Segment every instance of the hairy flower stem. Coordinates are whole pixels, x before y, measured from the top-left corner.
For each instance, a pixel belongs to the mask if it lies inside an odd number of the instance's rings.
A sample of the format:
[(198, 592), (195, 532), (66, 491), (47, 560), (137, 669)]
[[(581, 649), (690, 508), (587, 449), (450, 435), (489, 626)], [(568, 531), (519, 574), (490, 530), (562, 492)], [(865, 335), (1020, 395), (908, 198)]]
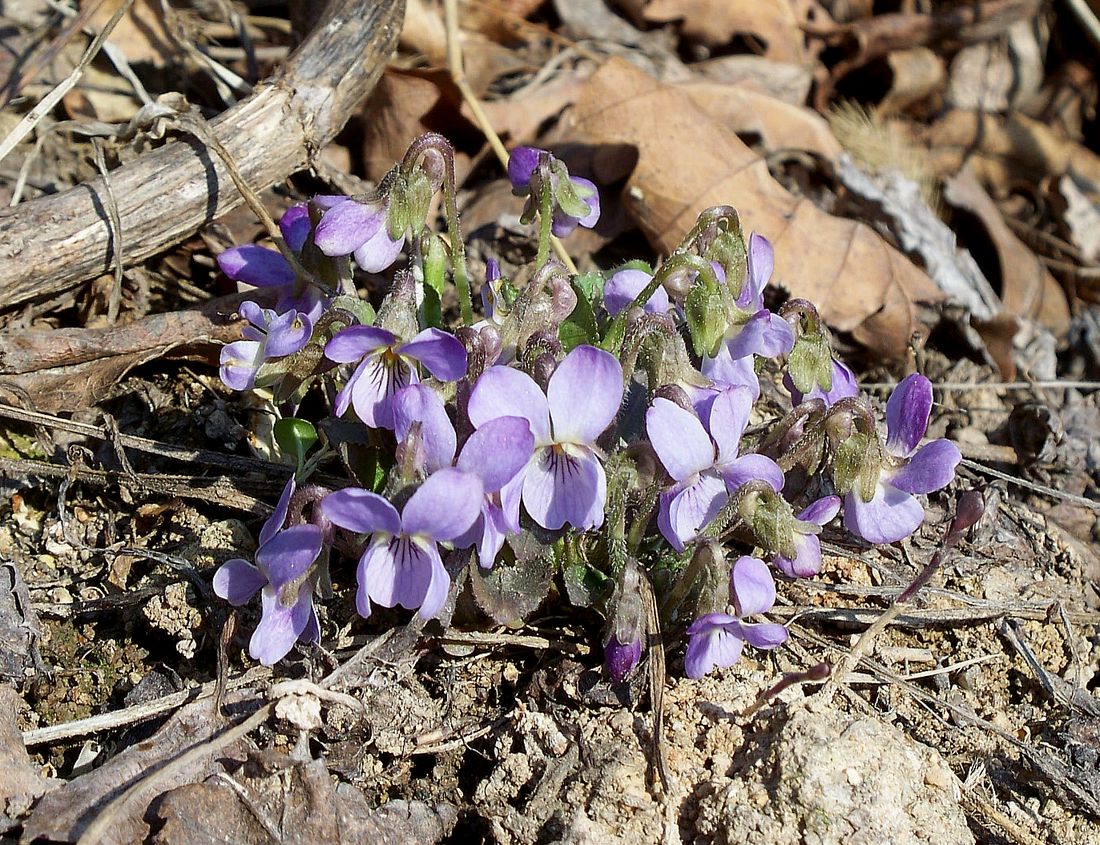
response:
[(545, 265), (549, 257), (550, 239), (552, 233), (553, 211), (553, 193), (548, 164), (540, 163), (536, 173), (536, 180), (538, 196), (539, 234), (535, 266), (540, 269)]
[(697, 547), (686, 568), (682, 571), (661, 605), (660, 614), (662, 619), (669, 621), (675, 618), (676, 612), (692, 590), (701, 580), (715, 560), (724, 560), (725, 556), (719, 544), (711, 540)]
[(465, 325), (471, 325), (474, 321), (471, 292), (466, 260), (465, 248), (461, 233), (458, 211), (453, 147), (443, 136), (436, 133), (427, 133), (414, 140), (405, 156), (403, 167), (409, 170), (420, 158), (424, 157), (424, 166), (433, 182), (440, 176), (444, 193), (444, 206), (453, 265), (452, 272), (458, 295), (462, 320)]

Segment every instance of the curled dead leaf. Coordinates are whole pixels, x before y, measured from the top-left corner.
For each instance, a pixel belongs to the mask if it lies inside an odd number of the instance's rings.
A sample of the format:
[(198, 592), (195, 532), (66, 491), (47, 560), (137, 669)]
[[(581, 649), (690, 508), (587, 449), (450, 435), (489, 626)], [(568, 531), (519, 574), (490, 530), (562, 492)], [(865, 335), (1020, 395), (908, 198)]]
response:
[(883, 357), (902, 357), (914, 335), (921, 338), (928, 330), (920, 314), (920, 304), (940, 302), (942, 295), (926, 275), (864, 224), (831, 216), (803, 198), (795, 197), (770, 176), (765, 162), (673, 86), (664, 85), (619, 59), (611, 59), (589, 80), (572, 114), (572, 135), (578, 142), (601, 148), (592, 155), (597, 177), (629, 177), (624, 195), (628, 210), (656, 249), (671, 252), (703, 208), (727, 203), (739, 209), (745, 229), (759, 231), (776, 245), (776, 281), (797, 296), (815, 301), (827, 321)]

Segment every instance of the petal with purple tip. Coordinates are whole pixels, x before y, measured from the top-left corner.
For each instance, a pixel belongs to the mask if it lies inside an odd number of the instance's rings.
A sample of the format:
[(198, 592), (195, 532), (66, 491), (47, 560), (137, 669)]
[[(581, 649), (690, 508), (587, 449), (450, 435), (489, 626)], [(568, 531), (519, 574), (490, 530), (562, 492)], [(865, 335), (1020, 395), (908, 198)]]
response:
[(776, 597), (776, 586), (768, 566), (762, 560), (749, 556), (742, 556), (735, 562), (731, 575), (731, 592), (738, 617), (744, 617), (767, 612), (774, 605)]
[(420, 435), (427, 459), (426, 468), (429, 473), (451, 465), (457, 445), (455, 430), (447, 414), (442, 400), (436, 392), (424, 384), (407, 386), (396, 393), (393, 400), (395, 432), (398, 442), (404, 442), (409, 435), (413, 423), (420, 423)]
[(757, 454), (748, 454), (718, 468), (730, 491), (735, 491), (746, 482), (754, 480), (763, 480), (777, 492), (781, 491), (785, 482), (785, 477), (783, 472), (773, 460), (765, 456)]
[(338, 332), (325, 346), (325, 356), (336, 363), (348, 363), (357, 361), (369, 354), (384, 347), (392, 347), (399, 342), (397, 336), (379, 327), (358, 325), (345, 328)]
[(549, 409), (546, 396), (530, 376), (516, 369), (503, 366), (493, 366), (483, 373), (474, 386), (468, 404), (468, 414), (471, 422), (477, 429), (493, 419), (505, 416), (517, 416), (526, 419), (534, 436), (536, 445), (545, 444), (550, 441)]
[(897, 385), (889, 398), (886, 408), (886, 416), (888, 436), (886, 447), (892, 454), (902, 457), (907, 457), (915, 451), (926, 432), (933, 400), (931, 382), (924, 376), (918, 373), (913, 373)]
[(245, 244), (228, 248), (218, 255), (216, 260), (223, 273), (231, 279), (256, 287), (277, 287), (287, 285), (295, 280), (295, 273), (283, 255), (276, 251), (254, 244)]
[(314, 562), (320, 553), (322, 545), (322, 532), (318, 526), (311, 524), (299, 524), (279, 532), (260, 548), (256, 555), (256, 563), (274, 589), (279, 590), (286, 584), (304, 574)]
[(916, 451), (909, 460), (908, 464), (895, 471), (889, 478), (889, 483), (900, 490), (913, 494), (928, 493), (942, 488), (952, 481), (955, 475), (955, 470), (961, 460), (961, 454), (956, 444), (945, 439), (938, 439), (928, 443)]
[(785, 626), (774, 623), (740, 623), (740, 632), (746, 642), (758, 649), (773, 649), (785, 643), (789, 637), (789, 632)]
[(874, 498), (869, 502), (863, 502), (857, 492), (850, 492), (844, 498), (844, 525), (848, 530), (872, 544), (885, 544), (895, 542), (911, 535), (921, 524), (925, 515), (923, 507), (912, 495), (879, 481)]
[(340, 256), (349, 255), (375, 234), (385, 224), (385, 208), (379, 204), (365, 204), (350, 200), (336, 205), (326, 212), (316, 228), (313, 241), (326, 256)]
[[(623, 269), (612, 275), (604, 285), (603, 298), (604, 306), (610, 316), (614, 316), (632, 304), (634, 300), (652, 280), (652, 275), (637, 269)], [(662, 286), (658, 286), (654, 292), (642, 306), (647, 313), (658, 314), (668, 313), (670, 305), (667, 293)]]
[(842, 500), (837, 496), (825, 496), (813, 502), (800, 513), (797, 518), (802, 521), (812, 523), (822, 526), (833, 520), (839, 512)]
[(759, 379), (756, 374), (752, 356), (733, 359), (726, 344), (721, 344), (714, 358), (704, 357), (701, 366), (701, 372), (715, 383), (715, 387), (742, 386), (749, 388), (754, 400), (760, 397)]
[(250, 390), (254, 384), (257, 372), (263, 358), (263, 346), (259, 341), (243, 340), (228, 344), (221, 349), (219, 360), (219, 377), (231, 389), (241, 391)]
[(369, 238), (353, 252), (355, 260), (359, 267), (366, 272), (379, 273), (389, 268), (396, 261), (402, 250), (405, 242), (406, 237), (402, 236), (396, 240), (390, 237), (387, 227), (383, 225)]
[(463, 377), (467, 368), (467, 354), (461, 342), (451, 334), (435, 328), (429, 328), (420, 332), (410, 340), (397, 348), (398, 354), (418, 360), (436, 378), (442, 381), (454, 381)]
[(486, 423), (472, 434), (465, 444), (456, 464), (459, 469), (476, 474), (481, 478), (486, 493), (497, 492), (526, 466), (532, 455), (534, 447), (534, 439), (527, 421), (520, 417), (499, 417)]
[(261, 548), (282, 528), (285, 523), (291, 499), (296, 489), (296, 482), (293, 474), (285, 484), (278, 501), (272, 513), (263, 525), (257, 542)]
[(459, 536), (469, 529), (479, 515), (484, 495), (481, 480), (476, 475), (453, 468), (445, 468), (431, 475), (413, 494), (403, 508), (401, 520), (403, 533), (447, 541)]
[(281, 604), (274, 590), (269, 587), (262, 590), (262, 617), (250, 641), (249, 654), (263, 665), (270, 666), (282, 659), (291, 649), (309, 623), (312, 610), (311, 601), (301, 599), (291, 607), (286, 607)]
[(751, 391), (744, 387), (730, 387), (719, 392), (710, 405), (710, 410), (705, 422), (707, 430), (717, 447), (717, 463), (726, 464), (737, 458), (741, 437), (747, 425), (753, 402)]
[(748, 248), (746, 277), (744, 286), (735, 303), (741, 308), (759, 310), (762, 306), (764, 289), (770, 280), (774, 267), (774, 250), (769, 240), (754, 231), (750, 236)]
[(513, 149), (510, 154), (508, 164), (508, 176), (514, 190), (526, 189), (534, 172), (538, 165), (540, 156), (545, 152), (533, 147), (520, 146)]
[(727, 335), (726, 347), (731, 358), (735, 360), (753, 355), (771, 358), (790, 353), (794, 343), (794, 333), (789, 323), (781, 317), (763, 309), (756, 312), (735, 334)]
[(611, 424), (618, 412), (623, 394), (623, 376), (621, 364), (614, 356), (605, 351), (589, 345), (581, 345), (573, 349), (561, 362), (550, 377), (547, 388), (547, 397), (555, 443), (591, 444)]
[(822, 561), (820, 541), (816, 534), (804, 534), (796, 531), (794, 535), (794, 542), (796, 553), (794, 559), (789, 559), (780, 554), (775, 555), (773, 562), (780, 571), (792, 578), (805, 577), (812, 577), (820, 572)]
[(687, 543), (695, 539), (699, 531), (711, 521), (729, 498), (725, 483), (718, 476), (703, 474), (693, 483), (686, 486), (679, 485), (661, 494), (658, 526), (664, 536), (677, 551), (682, 551)]
[(271, 358), (283, 357), (299, 351), (306, 346), (311, 337), (313, 326), (309, 317), (294, 310), (291, 310), (272, 321), (268, 328), (269, 333), (264, 348), (266, 357)]
[(278, 224), (283, 237), (292, 251), (296, 253), (300, 253), (305, 244), (312, 227), (307, 203), (300, 203), (290, 207), (281, 217)]
[(224, 599), (234, 606), (245, 605), (267, 582), (267, 578), (254, 566), (244, 559), (231, 559), (221, 565), (213, 577), (213, 587), (215, 594)]
[[(685, 653), (684, 663), (686, 676), (693, 679), (700, 679), (716, 667), (727, 668), (735, 664), (739, 658), (744, 643), (735, 631), (740, 632), (735, 620), (731, 620), (731, 625), (723, 625), (704, 616), (689, 628), (689, 640)], [(724, 614), (711, 614), (712, 617), (721, 618)], [(693, 632), (704, 620), (708, 620), (705, 624)]]
[(715, 446), (698, 418), (693, 414), (669, 400), (657, 397), (646, 413), (646, 432), (655, 451), (665, 469), (674, 480), (682, 481), (712, 466), (715, 460)]
[(401, 519), (393, 505), (383, 497), (365, 489), (348, 487), (329, 494), (322, 501), (320, 506), (324, 516), (337, 526), (360, 533), (382, 532), (391, 535), (399, 533), (401, 529)]

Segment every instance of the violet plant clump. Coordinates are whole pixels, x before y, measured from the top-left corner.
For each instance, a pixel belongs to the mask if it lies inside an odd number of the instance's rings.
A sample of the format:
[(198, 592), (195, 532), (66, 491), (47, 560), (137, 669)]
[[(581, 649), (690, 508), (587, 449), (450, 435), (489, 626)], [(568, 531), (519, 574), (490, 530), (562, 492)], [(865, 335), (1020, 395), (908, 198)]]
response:
[[(222, 349), (222, 382), (270, 404), (279, 452), (295, 471), (261, 534), (254, 560), (231, 559), (214, 575), (215, 592), (236, 607), (261, 594), (261, 615), (248, 645), (251, 656), (269, 665), (285, 658), (297, 643), (317, 644), (346, 620), (330, 618), (332, 587), (349, 591), (354, 572), (356, 609), (374, 624), (390, 624), (409, 612), (450, 624), (514, 624), (550, 600), (596, 609), (606, 621), (601, 643), (609, 678), (626, 681), (655, 645), (653, 619), (684, 637), (683, 672), (692, 679), (735, 664), (745, 646), (772, 650), (787, 640), (786, 627), (768, 619), (782, 579), (813, 577), (822, 569), (821, 533), (843, 512), (843, 529), (867, 543), (894, 543), (914, 533), (926, 517), (920, 497), (949, 485), (961, 457), (945, 438), (924, 443), (932, 405), (932, 384), (918, 373), (902, 380), (886, 403), (884, 422), (848, 367), (834, 357), (827, 328), (812, 303), (795, 299), (769, 309), (765, 294), (776, 269), (775, 251), (762, 233), (744, 238), (736, 212), (726, 206), (706, 209), (678, 247), (657, 267), (636, 260), (609, 271), (575, 275), (549, 256), (550, 238), (599, 221), (599, 189), (547, 150), (514, 149), (507, 173), (514, 191), (528, 198), (520, 221), (533, 225), (532, 263), (518, 266), (485, 254), (480, 313), (475, 315), (457, 209), (452, 147), (431, 133), (415, 140), (403, 160), (369, 193), (352, 197), (321, 196), (291, 208), (281, 220), (281, 252), (251, 243), (226, 250), (217, 260), (227, 276), (257, 289), (238, 309), (247, 324), (241, 338)], [(366, 274), (383, 274), (384, 296), (365, 300), (356, 284)], [(435, 194), (442, 194), (442, 226), (429, 216)], [(789, 396), (789, 410), (774, 405), (781, 389)]]

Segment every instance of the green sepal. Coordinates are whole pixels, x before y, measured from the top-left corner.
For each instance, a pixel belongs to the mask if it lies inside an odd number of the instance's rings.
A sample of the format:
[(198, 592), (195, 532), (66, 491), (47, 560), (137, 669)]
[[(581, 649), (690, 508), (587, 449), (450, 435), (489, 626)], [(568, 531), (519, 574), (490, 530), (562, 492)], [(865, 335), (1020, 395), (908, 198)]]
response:
[(781, 554), (792, 560), (797, 554), (794, 539), (796, 520), (790, 505), (779, 494), (758, 496), (751, 522), (755, 542), (769, 552)]
[(695, 353), (700, 356), (714, 356), (728, 326), (728, 320), (724, 302), (720, 292), (713, 291), (710, 285), (704, 282), (699, 282), (691, 288), (685, 300), (685, 313)]
[(377, 315), (374, 308), (369, 302), (350, 295), (340, 295), (333, 299), (331, 309), (336, 310), (342, 310), (354, 315), (359, 324), (368, 326), (373, 325)]
[(866, 463), (873, 446), (871, 436), (856, 432), (847, 437), (836, 447), (833, 457), (833, 481), (834, 487), (839, 495), (844, 495), (852, 491), (862, 477), (866, 475)]
[(567, 353), (579, 345), (595, 343), (599, 341), (599, 331), (597, 322), (591, 305), (583, 290), (574, 281), (572, 287), (577, 296), (577, 302), (571, 314), (564, 320), (559, 328), (559, 337), (564, 349)]
[(420, 307), (420, 320), (423, 328), (442, 328), (443, 322), (442, 308), (440, 296), (433, 287), (425, 285), (423, 300)]
[(797, 338), (787, 361), (788, 371), (795, 386), (801, 393), (809, 393), (816, 385), (826, 392), (832, 388), (832, 355), (828, 335), (822, 332), (816, 335), (801, 335)]

